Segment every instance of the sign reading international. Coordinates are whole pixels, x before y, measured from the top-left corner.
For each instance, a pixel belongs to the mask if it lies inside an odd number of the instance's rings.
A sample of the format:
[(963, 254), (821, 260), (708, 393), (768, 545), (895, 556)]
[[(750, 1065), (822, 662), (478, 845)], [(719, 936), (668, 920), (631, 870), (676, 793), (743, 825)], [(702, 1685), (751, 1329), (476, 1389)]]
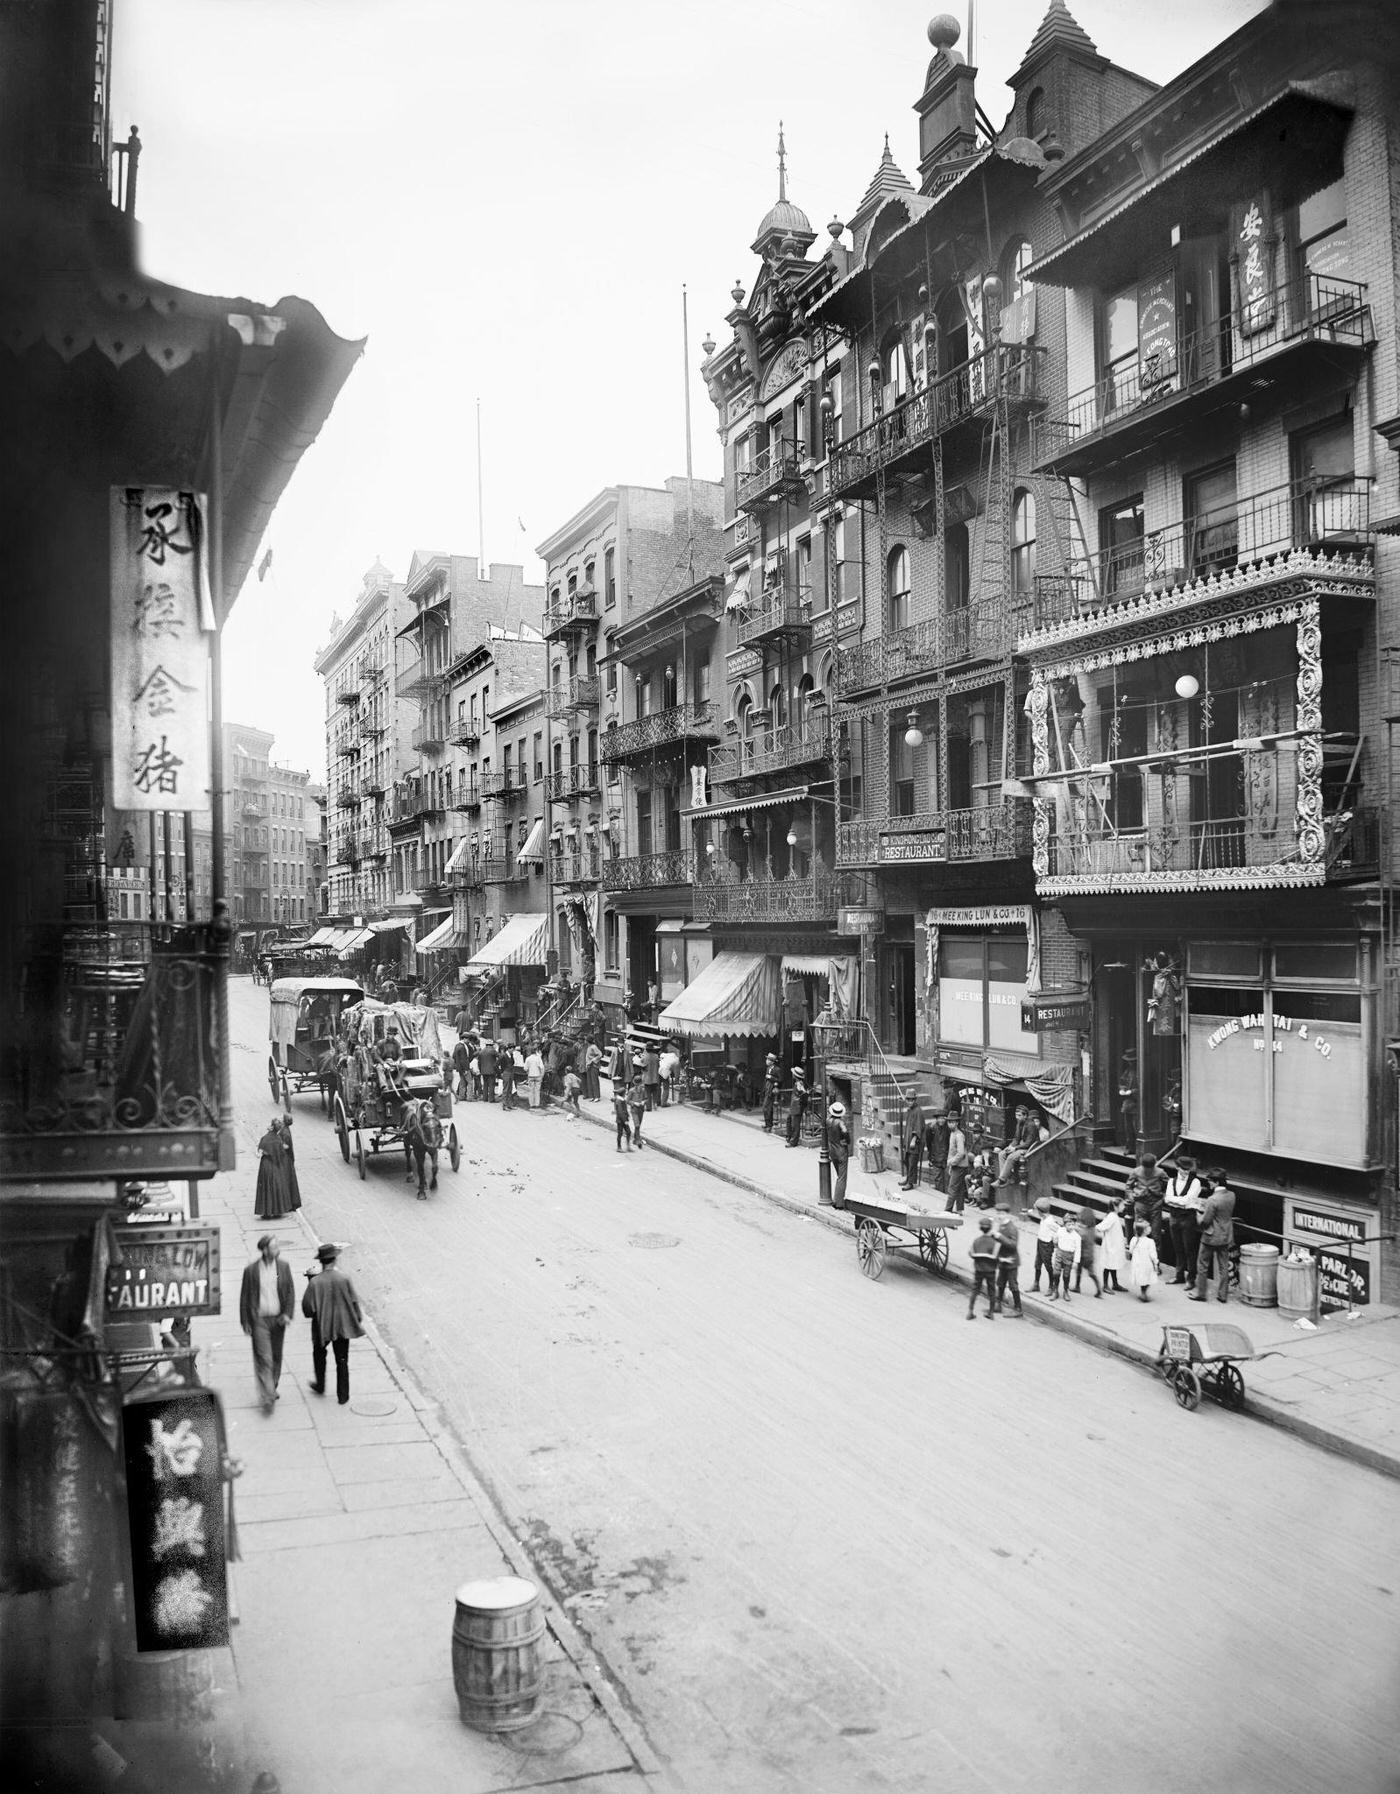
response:
[(220, 1647), (229, 1644), (224, 1478), (224, 1425), (219, 1397), (211, 1390), (183, 1389), (177, 1394), (162, 1393), (130, 1400), (122, 1409), (122, 1435), (132, 1567), (132, 1603), (138, 1652)]
[(210, 779), (208, 666), (214, 621), (207, 574), (203, 495), (169, 488), (114, 487), (110, 496), (111, 649), (114, 807), (129, 811), (191, 811), (208, 807)]
[(194, 1224), (166, 1227), (143, 1224), (114, 1229), (120, 1260), (109, 1265), (107, 1277), (107, 1319), (116, 1321), (155, 1317), (169, 1314), (214, 1315), (221, 1311), (219, 1235), (217, 1227)]
[(1032, 1033), (1043, 1031), (1085, 1031), (1090, 1027), (1089, 997), (1087, 991), (1076, 989), (1059, 991), (1049, 989), (1023, 997), (1021, 1005), (1021, 1026), (1023, 1032)]

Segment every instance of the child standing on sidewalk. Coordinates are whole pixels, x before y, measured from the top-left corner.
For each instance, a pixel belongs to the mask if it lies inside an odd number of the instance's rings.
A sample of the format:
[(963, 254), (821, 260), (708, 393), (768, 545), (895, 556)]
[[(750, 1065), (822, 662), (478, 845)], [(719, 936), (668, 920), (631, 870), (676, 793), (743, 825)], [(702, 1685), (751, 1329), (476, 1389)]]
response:
[(996, 1304), (996, 1269), (1000, 1252), (1000, 1242), (993, 1236), (991, 1215), (983, 1215), (979, 1221), (979, 1230), (969, 1247), (973, 1270), (973, 1280), (967, 1319), (975, 1319), (975, 1305), (979, 1289), (985, 1292), (987, 1303), (986, 1318), (995, 1318)]
[(1100, 1298), (1102, 1291), (1095, 1269), (1096, 1249), (1096, 1218), (1093, 1210), (1086, 1206), (1081, 1209), (1075, 1224), (1081, 1240), (1080, 1262), (1074, 1276), (1074, 1292), (1079, 1293), (1082, 1275), (1086, 1272), (1093, 1284), (1095, 1297)]
[(571, 1106), (575, 1113), (581, 1115), (579, 1099), (583, 1084), (582, 1080), (576, 1071), (571, 1067), (564, 1073), (564, 1086), (566, 1106)]
[(996, 1308), (1004, 1314), (1006, 1297), (1009, 1292), (1014, 1305), (1013, 1314), (1018, 1317), (1024, 1314), (1018, 1282), (1020, 1260), (1019, 1249), (1019, 1226), (1012, 1214), (1008, 1203), (1003, 1202), (997, 1205), (995, 1233), (999, 1248), (996, 1282)]
[(616, 1151), (622, 1151), (625, 1140), (628, 1153), (632, 1150), (627, 1093), (625, 1085), (619, 1078), (612, 1083), (616, 1131)]
[(1048, 1293), (1053, 1297), (1054, 1291), (1054, 1272), (1053, 1261), (1056, 1235), (1059, 1227), (1058, 1219), (1049, 1206), (1049, 1198), (1041, 1198), (1036, 1205), (1040, 1211), (1032, 1289), (1033, 1293), (1040, 1294), (1040, 1280), (1042, 1269), (1046, 1272), (1049, 1283)]
[(1080, 1264), (1082, 1241), (1077, 1225), (1067, 1216), (1059, 1222), (1055, 1238), (1051, 1277), (1050, 1300), (1055, 1300), (1060, 1293), (1067, 1304), (1070, 1300), (1070, 1277)]
[(1098, 1225), (1097, 1231), (1102, 1255), (1103, 1286), (1106, 1293), (1117, 1293), (1121, 1291), (1120, 1275), (1126, 1268), (1126, 1254), (1123, 1222), (1120, 1205), (1115, 1205)]
[(1159, 1271), (1159, 1261), (1156, 1246), (1149, 1231), (1149, 1222), (1140, 1218), (1134, 1225), (1134, 1234), (1129, 1246), (1132, 1281), (1138, 1291), (1139, 1299), (1145, 1303), (1148, 1299), (1148, 1289), (1157, 1279)]

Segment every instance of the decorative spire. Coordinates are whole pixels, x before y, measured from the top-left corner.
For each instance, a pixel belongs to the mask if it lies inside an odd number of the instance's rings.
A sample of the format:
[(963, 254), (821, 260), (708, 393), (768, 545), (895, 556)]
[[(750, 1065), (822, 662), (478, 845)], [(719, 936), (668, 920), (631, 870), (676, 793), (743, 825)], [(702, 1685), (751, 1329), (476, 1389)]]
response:
[(786, 171), (785, 146), (782, 121), (780, 119), (778, 144), (779, 200), (783, 201), (787, 199), (786, 188)]

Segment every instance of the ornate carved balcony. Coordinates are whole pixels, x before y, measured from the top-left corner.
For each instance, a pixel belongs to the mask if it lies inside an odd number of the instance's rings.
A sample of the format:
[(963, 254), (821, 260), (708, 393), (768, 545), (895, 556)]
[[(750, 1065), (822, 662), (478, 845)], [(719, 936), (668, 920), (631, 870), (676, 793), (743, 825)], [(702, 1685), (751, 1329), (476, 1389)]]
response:
[(737, 923), (752, 922), (824, 922), (834, 919), (836, 910), (835, 884), (832, 873), (823, 869), (810, 876), (779, 879), (722, 879), (706, 876), (696, 883), (693, 896), (694, 914), (697, 920)]
[(552, 802), (561, 802), (598, 794), (601, 789), (598, 766), (594, 763), (581, 763), (576, 766), (547, 774), (545, 780), (545, 790), (547, 799)]
[(694, 877), (694, 856), (688, 848), (671, 850), (603, 860), (601, 867), (602, 886), (605, 891), (623, 891), (691, 884)]
[(1031, 852), (1031, 810), (1026, 799), (1012, 799), (980, 808), (923, 812), (908, 816), (839, 823), (837, 834), (837, 858), (840, 866), (869, 866), (907, 862), (963, 862), (1009, 860), (1028, 857)]
[[(220, 1008), (225, 999), (226, 940), (207, 925), (57, 922), (34, 930), (25, 954), (26, 984), (10, 1006), (20, 1050), (6, 1055), (0, 1073), (0, 1150), (11, 1178), (185, 1178), (209, 1175), (220, 1168), (219, 1098)], [(223, 1141), (225, 1163), (232, 1163), (232, 1137)]]
[(775, 443), (761, 451), (747, 468), (739, 470), (736, 480), (736, 508), (743, 513), (756, 511), (784, 496), (799, 497), (805, 493), (805, 484), (801, 476), (799, 455), (795, 443)]
[(943, 618), (927, 619), (890, 635), (871, 640), (841, 651), (837, 666), (837, 690), (840, 697), (877, 688), (904, 678), (925, 674), (945, 664), (945, 640)]
[(828, 763), (833, 752), (830, 719), (823, 710), (820, 715), (812, 715), (803, 728), (790, 724), (756, 733), (748, 738), (729, 741), (710, 752), (710, 775), (713, 782), (729, 784), (737, 781), (777, 774), (788, 774), (799, 768)]
[(546, 712), (552, 720), (562, 720), (579, 710), (597, 710), (601, 699), (601, 685), (598, 676), (575, 675), (557, 686), (550, 688)]
[(594, 887), (598, 882), (602, 867), (602, 860), (598, 852), (563, 852), (553, 857), (551, 864), (552, 883), (557, 888), (580, 886)]
[(584, 588), (570, 595), (564, 595), (545, 609), (542, 632), (547, 641), (586, 631), (596, 622), (598, 615), (598, 598), (595, 588)]
[(601, 757), (605, 763), (621, 762), (642, 756), (656, 749), (690, 742), (717, 742), (721, 733), (713, 701), (708, 699), (699, 704), (676, 706), (622, 725), (612, 725), (602, 734)]
[(988, 408), (1002, 393), (1014, 410), (1031, 410), (1041, 405), (1044, 351), (1029, 345), (997, 343), (882, 414), (876, 421), (830, 449), (827, 488), (832, 496), (867, 498), (875, 495), (881, 475), (924, 458), (931, 440), (967, 424), (980, 423)]
[(810, 587), (777, 582), (764, 588), (756, 605), (746, 612), (739, 611), (735, 633), (736, 646), (742, 647), (787, 641), (800, 648), (810, 642), (812, 630)]

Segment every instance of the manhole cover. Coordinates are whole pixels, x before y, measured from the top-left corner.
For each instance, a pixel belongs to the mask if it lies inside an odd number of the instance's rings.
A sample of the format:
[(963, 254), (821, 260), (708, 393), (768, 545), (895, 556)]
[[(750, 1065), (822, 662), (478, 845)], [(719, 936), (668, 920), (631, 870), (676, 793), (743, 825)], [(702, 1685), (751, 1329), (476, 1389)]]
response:
[(396, 1411), (397, 1403), (383, 1399), (365, 1399), (350, 1402), (352, 1413), (364, 1417), (385, 1417)]
[(678, 1246), (680, 1242), (679, 1236), (660, 1233), (640, 1233), (629, 1236), (628, 1242), (630, 1246), (647, 1249), (658, 1249)]

